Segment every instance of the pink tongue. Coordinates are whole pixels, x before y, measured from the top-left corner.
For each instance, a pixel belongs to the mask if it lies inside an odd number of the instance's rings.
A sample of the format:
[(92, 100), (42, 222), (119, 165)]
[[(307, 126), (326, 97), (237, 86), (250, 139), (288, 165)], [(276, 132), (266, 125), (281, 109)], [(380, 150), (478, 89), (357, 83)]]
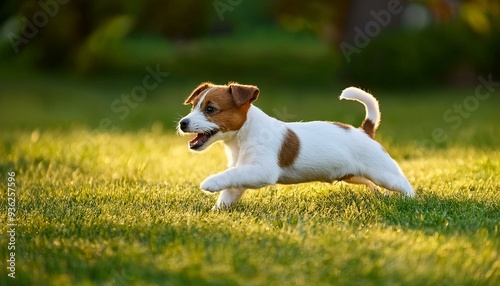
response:
[(201, 142), (205, 141), (207, 139), (207, 135), (206, 135), (203, 133), (199, 133), (195, 138), (190, 141), (189, 142), (189, 146), (192, 147), (200, 143)]

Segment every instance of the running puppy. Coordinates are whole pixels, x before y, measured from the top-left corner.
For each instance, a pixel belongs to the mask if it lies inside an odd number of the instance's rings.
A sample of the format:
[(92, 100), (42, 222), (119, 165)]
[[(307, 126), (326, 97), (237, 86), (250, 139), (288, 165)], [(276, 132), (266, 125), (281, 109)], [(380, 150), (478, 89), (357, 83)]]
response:
[(218, 174), (209, 176), (201, 184), (202, 189), (209, 192), (221, 192), (214, 209), (230, 206), (236, 202), (248, 188), (253, 189), (275, 184), (292, 184), (315, 181), (327, 182), (342, 181), (358, 184), (364, 184), (374, 191), (379, 186), (392, 191), (398, 191), (410, 197), (415, 195), (413, 188), (405, 177), (398, 165), (374, 138), (375, 132), (380, 122), (380, 113), (377, 100), (371, 95), (355, 87), (345, 88), (339, 99), (355, 100), (363, 104), (366, 109), (366, 116), (360, 128), (341, 123), (319, 121), (286, 123), (269, 116), (252, 104), (258, 97), (260, 91), (256, 86), (233, 83), (226, 85), (215, 85), (211, 83), (203, 83), (197, 87), (185, 101), (185, 105), (192, 104), (192, 111), (179, 122), (178, 129), (181, 134), (192, 133), (197, 136), (187, 144), (192, 151), (201, 151), (220, 139), (224, 142), (228, 163), (228, 169)]

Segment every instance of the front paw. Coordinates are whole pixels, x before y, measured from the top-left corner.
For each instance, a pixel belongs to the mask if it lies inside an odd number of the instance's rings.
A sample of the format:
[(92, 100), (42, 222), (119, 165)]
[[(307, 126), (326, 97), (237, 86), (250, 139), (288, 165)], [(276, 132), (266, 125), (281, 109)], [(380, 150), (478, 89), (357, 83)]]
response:
[(211, 175), (213, 176), (210, 176), (201, 183), (201, 189), (203, 189), (205, 191), (212, 192), (216, 192), (220, 191), (224, 189), (222, 180), (221, 179), (221, 178), (216, 175)]

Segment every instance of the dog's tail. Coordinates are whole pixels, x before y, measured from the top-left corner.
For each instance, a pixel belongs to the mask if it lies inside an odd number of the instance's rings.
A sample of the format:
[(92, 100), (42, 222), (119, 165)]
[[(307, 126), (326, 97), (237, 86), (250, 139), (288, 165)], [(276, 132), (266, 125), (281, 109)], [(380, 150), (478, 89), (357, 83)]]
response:
[(376, 130), (380, 124), (381, 114), (379, 108), (378, 101), (370, 94), (358, 88), (352, 87), (348, 87), (341, 92), (340, 99), (344, 99), (357, 101), (361, 103), (365, 106), (366, 114), (365, 118), (360, 128), (367, 134), (374, 139)]

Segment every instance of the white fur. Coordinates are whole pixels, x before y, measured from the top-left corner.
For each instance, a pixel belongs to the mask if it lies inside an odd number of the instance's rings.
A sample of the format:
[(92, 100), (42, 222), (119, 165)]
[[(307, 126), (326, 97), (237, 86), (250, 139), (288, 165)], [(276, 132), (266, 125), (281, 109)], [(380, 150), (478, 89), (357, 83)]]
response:
[(368, 119), (375, 123), (375, 128), (379, 127), (380, 121), (380, 115), (379, 106), (377, 100), (370, 94), (358, 88), (353, 87), (349, 87), (344, 89), (341, 94), (339, 98), (342, 99), (357, 101), (361, 103), (365, 106), (366, 114), (365, 119)]
[[(222, 172), (208, 177), (200, 184), (203, 190), (211, 192), (221, 192), (215, 208), (220, 208), (231, 205), (239, 199), (246, 189), (254, 189), (278, 183), (291, 184), (315, 181), (332, 182), (348, 175), (354, 175), (345, 180), (348, 182), (365, 184), (372, 189), (376, 189), (375, 184), (395, 191), (399, 191), (409, 196), (414, 196), (413, 189), (394, 160), (384, 151), (383, 147), (360, 129), (352, 127), (347, 130), (335, 124), (320, 121), (285, 123), (269, 116), (251, 104), (245, 123), (239, 130), (225, 133), (220, 132), (214, 136), (206, 146), (217, 140), (223, 140), (228, 160), (228, 169)], [(294, 130), (300, 141), (299, 153), (292, 165), (284, 168), (279, 166), (278, 157), (287, 129)], [(380, 117), (377, 101), (373, 96), (356, 88), (348, 88), (342, 93), (341, 98), (359, 101), (366, 106), (367, 117), (378, 124)], [(212, 123), (196, 109), (187, 116), (195, 127), (192, 131), (201, 131), (205, 128), (213, 128)]]

